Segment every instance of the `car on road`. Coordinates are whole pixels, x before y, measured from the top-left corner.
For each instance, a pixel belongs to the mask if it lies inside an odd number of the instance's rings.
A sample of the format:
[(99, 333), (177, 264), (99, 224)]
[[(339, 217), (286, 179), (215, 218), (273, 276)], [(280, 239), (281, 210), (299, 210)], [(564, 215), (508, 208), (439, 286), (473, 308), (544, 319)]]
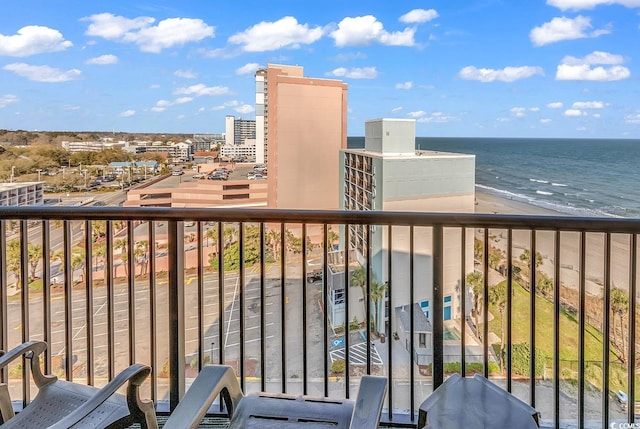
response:
[(256, 174), (248, 176), (248, 180), (262, 180), (267, 179), (267, 177), (262, 175), (263, 174)]

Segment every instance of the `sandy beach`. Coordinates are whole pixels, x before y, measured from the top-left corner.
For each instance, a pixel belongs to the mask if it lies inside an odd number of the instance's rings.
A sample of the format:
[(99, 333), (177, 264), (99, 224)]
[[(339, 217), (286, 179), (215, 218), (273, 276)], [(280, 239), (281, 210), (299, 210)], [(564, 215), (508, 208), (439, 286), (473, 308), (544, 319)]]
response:
[(504, 214), (535, 215), (543, 215), (556, 216), (563, 215), (565, 214), (548, 209), (542, 208), (529, 204), (495, 196), (491, 194), (476, 191), (476, 203), (475, 213)]
[[(559, 212), (481, 192), (476, 192), (476, 213), (529, 215), (550, 216), (571, 216)], [(601, 297), (604, 281), (604, 233), (588, 233), (587, 237), (586, 268), (586, 289), (588, 294)], [(580, 264), (579, 258), (580, 252), (579, 233), (571, 231), (560, 234), (561, 250), (559, 257), (560, 269), (560, 279), (563, 285), (569, 288), (577, 290), (580, 279), (578, 268)], [(611, 273), (612, 285), (628, 291), (629, 279), (629, 249), (630, 237), (625, 234), (612, 234)], [(549, 231), (539, 231), (536, 237), (536, 250), (543, 255), (542, 271), (546, 273), (549, 277), (553, 277), (554, 267), (554, 240), (553, 233)], [(530, 247), (528, 231), (513, 231), (513, 250), (514, 258), (518, 257), (524, 249)], [(493, 244), (506, 252), (506, 231), (492, 231)]]

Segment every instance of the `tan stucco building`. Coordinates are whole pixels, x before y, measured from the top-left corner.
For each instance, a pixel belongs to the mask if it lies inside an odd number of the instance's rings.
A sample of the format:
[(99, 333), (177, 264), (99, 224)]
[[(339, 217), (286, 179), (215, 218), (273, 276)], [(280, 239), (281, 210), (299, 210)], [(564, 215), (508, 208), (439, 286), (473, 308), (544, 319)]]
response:
[(266, 161), (268, 168), (268, 206), (274, 208), (317, 209), (338, 209), (341, 194), (339, 150), (346, 149), (347, 137), (347, 85), (340, 80), (322, 79), (303, 76), (303, 67), (272, 64), (256, 72), (256, 162)]

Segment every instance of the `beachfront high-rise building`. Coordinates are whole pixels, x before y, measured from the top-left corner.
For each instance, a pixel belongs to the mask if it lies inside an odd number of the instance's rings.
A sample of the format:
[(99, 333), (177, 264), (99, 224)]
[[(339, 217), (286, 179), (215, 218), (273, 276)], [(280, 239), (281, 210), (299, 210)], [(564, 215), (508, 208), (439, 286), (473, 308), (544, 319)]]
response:
[(225, 118), (225, 144), (230, 145), (242, 145), (246, 143), (246, 140), (251, 140), (256, 138), (256, 121), (237, 118), (231, 115), (227, 115)]
[(304, 77), (303, 67), (271, 64), (256, 71), (256, 163), (266, 162), (268, 167), (269, 207), (307, 209), (338, 209), (340, 196), (339, 163), (339, 150), (346, 149), (347, 131), (347, 85), (339, 80)]
[[(365, 149), (345, 149), (340, 152), (342, 195), (340, 209), (357, 210), (473, 213), (475, 209), (475, 155), (415, 150), (415, 119), (376, 119), (365, 122)], [(386, 311), (381, 302), (375, 314), (379, 315), (375, 326), (385, 326), (392, 316), (394, 329), (404, 344), (403, 332), (408, 332), (410, 306), (422, 311), (415, 312), (414, 325), (425, 328), (416, 330), (415, 342), (418, 346), (413, 354), (417, 364), (424, 364), (430, 356), (431, 296), (432, 263), (431, 232), (428, 228), (416, 228), (413, 232), (408, 228), (397, 227), (393, 229), (393, 244), (389, 245), (387, 228), (373, 227), (368, 244), (366, 226), (350, 225), (348, 249), (354, 250), (364, 265), (367, 252), (371, 251), (371, 269), (374, 279), (380, 283), (392, 281), (394, 308)], [(444, 249), (444, 266), (443, 303), (445, 320), (460, 318), (460, 299), (467, 299), (467, 309), (471, 309), (469, 292), (461, 285), (461, 247), (454, 245)], [(465, 272), (473, 271), (473, 232), (470, 228), (465, 235), (466, 251)], [(409, 257), (413, 245), (414, 256), (414, 295), (412, 303), (410, 298)], [(457, 233), (457, 239), (446, 240), (447, 243), (461, 243), (460, 230), (444, 231), (454, 237)], [(350, 308), (350, 315), (359, 315), (363, 308), (356, 300)], [(388, 273), (388, 256), (390, 247), (393, 265), (396, 269)]]

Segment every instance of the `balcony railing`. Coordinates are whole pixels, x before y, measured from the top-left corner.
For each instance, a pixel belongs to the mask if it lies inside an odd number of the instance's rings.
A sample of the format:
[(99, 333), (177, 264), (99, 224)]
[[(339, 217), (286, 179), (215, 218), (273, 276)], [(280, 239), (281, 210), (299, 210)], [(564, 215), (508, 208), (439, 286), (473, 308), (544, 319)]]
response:
[[(366, 373), (384, 375), (390, 383), (382, 423), (396, 427), (416, 427), (418, 405), (452, 373), (480, 373), (538, 409), (546, 426), (609, 427), (609, 422), (634, 422), (636, 393), (638, 220), (494, 215), (216, 209), (9, 207), (0, 211), (0, 348), (5, 350), (32, 338), (49, 343), (44, 370), (80, 383), (102, 385), (130, 363), (141, 362), (154, 367), (147, 391), (161, 413), (175, 407), (202, 365), (210, 362), (234, 365), (243, 389), (354, 398), (359, 378)], [(14, 376), (12, 396), (27, 404), (34, 390), (20, 364), (0, 373), (3, 380)], [(366, 235), (357, 248), (343, 249), (359, 228)]]

